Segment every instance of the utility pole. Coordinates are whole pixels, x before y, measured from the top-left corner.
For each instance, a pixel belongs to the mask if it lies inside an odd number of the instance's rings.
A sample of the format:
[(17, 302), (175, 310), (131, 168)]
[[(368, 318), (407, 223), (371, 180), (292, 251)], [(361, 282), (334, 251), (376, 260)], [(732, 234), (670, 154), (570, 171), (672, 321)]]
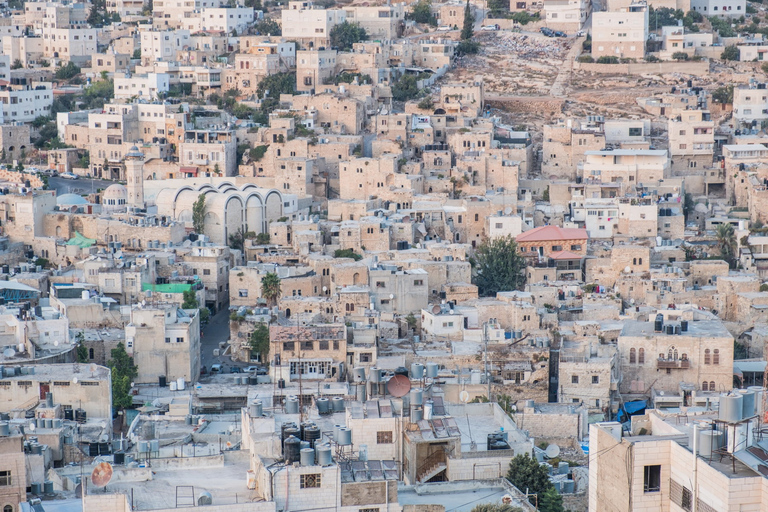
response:
[(491, 402), (491, 383), (489, 371), (488, 358), (488, 337), (487, 333), (488, 323), (487, 321), (483, 323), (484, 354), (484, 366), (485, 376), (487, 384), (488, 389), (487, 394), (488, 398), (488, 402)]

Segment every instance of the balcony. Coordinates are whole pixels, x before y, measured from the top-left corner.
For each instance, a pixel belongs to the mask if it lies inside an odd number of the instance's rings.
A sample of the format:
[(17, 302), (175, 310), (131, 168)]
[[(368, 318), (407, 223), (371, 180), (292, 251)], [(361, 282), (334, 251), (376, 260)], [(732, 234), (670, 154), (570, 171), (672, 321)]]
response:
[(690, 360), (686, 359), (675, 360), (665, 359), (657, 359), (657, 369), (690, 369)]

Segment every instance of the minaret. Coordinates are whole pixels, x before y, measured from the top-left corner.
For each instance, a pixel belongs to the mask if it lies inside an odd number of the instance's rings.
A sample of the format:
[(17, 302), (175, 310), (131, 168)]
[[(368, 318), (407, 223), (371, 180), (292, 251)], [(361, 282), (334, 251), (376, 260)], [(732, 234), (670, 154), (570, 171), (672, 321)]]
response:
[(137, 146), (133, 146), (125, 156), (126, 178), (128, 195), (127, 198), (127, 205), (134, 208), (143, 209), (145, 206), (144, 199), (143, 180), (143, 171), (144, 155), (139, 150)]

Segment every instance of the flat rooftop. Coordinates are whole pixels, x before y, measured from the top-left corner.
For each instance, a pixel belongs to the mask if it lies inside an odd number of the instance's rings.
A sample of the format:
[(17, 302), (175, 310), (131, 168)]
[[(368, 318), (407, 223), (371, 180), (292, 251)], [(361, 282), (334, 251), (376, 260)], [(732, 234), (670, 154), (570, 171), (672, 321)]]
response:
[(495, 486), (493, 482), (483, 481), (473, 481), (471, 482), (431, 484), (420, 485), (417, 491), (414, 487), (398, 488), (398, 502), (401, 506), (410, 505), (441, 505), (445, 507), (445, 512), (468, 512), (478, 505), (487, 503), (498, 504), (502, 503), (502, 498), (506, 496), (512, 497), (511, 507), (520, 507), (526, 510), (534, 510), (524, 498), (515, 495), (501, 483)]
[(717, 337), (726, 338), (731, 337), (731, 335), (720, 320), (700, 320), (698, 321), (689, 321), (687, 331), (680, 334), (666, 334), (666, 332), (655, 332), (654, 322), (627, 321), (624, 326), (621, 332), (621, 336), (667, 336), (671, 338), (676, 337), (694, 337), (698, 338), (709, 337)]

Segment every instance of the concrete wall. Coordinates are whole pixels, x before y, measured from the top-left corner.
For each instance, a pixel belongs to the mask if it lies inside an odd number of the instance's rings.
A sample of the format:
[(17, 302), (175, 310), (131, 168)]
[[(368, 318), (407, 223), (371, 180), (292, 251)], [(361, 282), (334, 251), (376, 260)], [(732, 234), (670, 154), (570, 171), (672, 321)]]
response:
[(703, 75), (709, 72), (709, 61), (702, 61), (700, 62), (670, 62), (648, 63), (612, 64), (582, 63), (576, 62), (573, 63), (573, 69), (584, 71), (595, 73), (616, 74), (626, 74), (639, 75), (651, 73), (658, 74), (679, 73), (697, 75)]

